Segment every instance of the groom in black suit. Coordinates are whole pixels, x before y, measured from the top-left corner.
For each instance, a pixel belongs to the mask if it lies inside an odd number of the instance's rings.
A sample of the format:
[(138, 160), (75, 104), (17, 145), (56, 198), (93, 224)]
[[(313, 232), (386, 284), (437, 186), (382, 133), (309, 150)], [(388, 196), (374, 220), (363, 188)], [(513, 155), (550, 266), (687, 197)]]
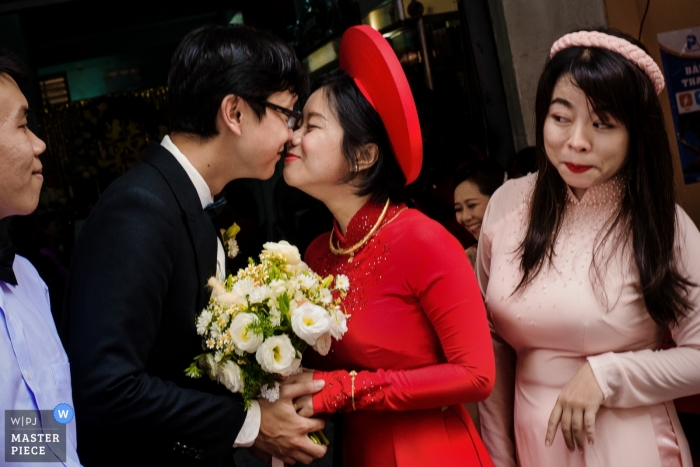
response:
[[(291, 465), (296, 461), (308, 463), (325, 455), (325, 447), (315, 445), (306, 435), (323, 427), (323, 422), (298, 416), (291, 401), (294, 397), (315, 392), (321, 387), (312, 384), (283, 386), (280, 400), (273, 404), (261, 399), (246, 413), (241, 398), (207, 378), (189, 379), (183, 371), (202, 350), (201, 338), (196, 334), (195, 317), (208, 303), (210, 292), (205, 286), (209, 277), (223, 274), (223, 250), (212, 223), (204, 209), (229, 181), (239, 178), (269, 179), (291, 134), (297, 114), (292, 110), (299, 95), (307, 91), (308, 79), (305, 70), (287, 45), (273, 36), (244, 26), (210, 26), (189, 33), (175, 53), (168, 82), (172, 133), (159, 144), (153, 143), (143, 160), (107, 189), (86, 221), (77, 242), (70, 271), (61, 335), (71, 366), (80, 459), (87, 466), (210, 466), (233, 465), (233, 447), (250, 446), (261, 456), (275, 455)], [(235, 203), (253, 203), (251, 199), (236, 199)]]

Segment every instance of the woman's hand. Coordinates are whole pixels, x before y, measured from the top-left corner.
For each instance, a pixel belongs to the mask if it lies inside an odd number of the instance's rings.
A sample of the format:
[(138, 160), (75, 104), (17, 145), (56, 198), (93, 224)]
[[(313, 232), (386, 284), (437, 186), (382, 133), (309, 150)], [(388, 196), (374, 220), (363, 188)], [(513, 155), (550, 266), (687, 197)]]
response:
[[(293, 400), (295, 410), (296, 410), (299, 415), (308, 418), (314, 416), (312, 397), (311, 395), (304, 395)], [(287, 377), (282, 384), (305, 383), (313, 380), (314, 370), (308, 369), (303, 369), (300, 373)]]
[(545, 442), (545, 446), (550, 446), (554, 439), (559, 423), (561, 423), (561, 430), (568, 449), (573, 452), (577, 446), (583, 451), (587, 439), (589, 444), (593, 444), (595, 440), (595, 420), (596, 414), (604, 398), (603, 394), (596, 380), (589, 363), (587, 361), (562, 390), (550, 415)]

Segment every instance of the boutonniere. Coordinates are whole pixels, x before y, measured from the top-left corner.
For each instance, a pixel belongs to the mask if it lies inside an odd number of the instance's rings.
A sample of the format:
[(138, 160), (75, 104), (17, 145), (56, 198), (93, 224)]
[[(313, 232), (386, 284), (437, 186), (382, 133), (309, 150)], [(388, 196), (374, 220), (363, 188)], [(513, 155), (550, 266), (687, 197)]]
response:
[(239, 247), (237, 242), (235, 238), (240, 231), (240, 227), (234, 222), (232, 226), (227, 229), (221, 229), (221, 232), (224, 246), (227, 251), (227, 257), (233, 259), (238, 255), (239, 251)]

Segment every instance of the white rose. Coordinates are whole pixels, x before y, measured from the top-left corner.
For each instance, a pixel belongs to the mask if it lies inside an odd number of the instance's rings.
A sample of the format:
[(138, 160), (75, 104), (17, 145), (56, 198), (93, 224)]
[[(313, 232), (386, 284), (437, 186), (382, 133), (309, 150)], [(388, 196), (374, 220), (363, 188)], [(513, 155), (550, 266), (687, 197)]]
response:
[(284, 376), (289, 376), (298, 370), (301, 363), (301, 359), (296, 357), (296, 352), (288, 336), (284, 334), (270, 337), (258, 347), (256, 354), (256, 361), (261, 365), (262, 369), (269, 373), (275, 373)]
[(305, 302), (298, 307), (292, 312), (291, 319), (292, 328), (296, 335), (310, 345), (315, 345), (317, 339), (329, 331), (331, 324), (327, 311), (323, 308), (310, 302)]
[(330, 320), (330, 333), (336, 340), (340, 340), (347, 331), (348, 330), (347, 323), (347, 319), (346, 315), (339, 309), (335, 311), (334, 316)]
[(255, 353), (263, 341), (263, 336), (259, 334), (253, 333), (248, 331), (248, 325), (258, 321), (258, 317), (252, 313), (240, 313), (232, 321), (230, 328), (231, 337), (236, 347), (249, 353)]
[(318, 338), (313, 348), (316, 352), (323, 356), (327, 355), (330, 349), (331, 345), (331, 336), (330, 331)]
[(230, 360), (223, 363), (225, 364), (220, 365), (217, 374), (217, 380), (222, 384), (230, 391), (234, 393), (237, 393), (242, 391), (244, 387), (244, 382), (241, 374), (241, 370), (239, 366)]
[(279, 255), (290, 265), (295, 265), (301, 262), (301, 257), (299, 251), (295, 246), (291, 245), (286, 241), (281, 241), (277, 243), (271, 242), (266, 243), (263, 245), (263, 249), (275, 255)]

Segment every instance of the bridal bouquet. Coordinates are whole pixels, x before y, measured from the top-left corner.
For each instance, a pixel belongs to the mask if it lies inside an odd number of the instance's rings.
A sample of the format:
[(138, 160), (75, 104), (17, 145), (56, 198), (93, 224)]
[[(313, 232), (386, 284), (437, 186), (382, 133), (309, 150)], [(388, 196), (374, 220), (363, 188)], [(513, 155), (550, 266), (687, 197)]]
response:
[(257, 265), (251, 258), (248, 266), (222, 282), (213, 277), (209, 280), (212, 296), (208, 305), (196, 319), (197, 332), (204, 340), (205, 352), (197, 356), (186, 371), (188, 376), (198, 378), (205, 374), (222, 384), (232, 392), (242, 394), (247, 410), (254, 398), (263, 397), (273, 402), (279, 397), (279, 386), (276, 379), (300, 372), (302, 353), (309, 344), (321, 355), (327, 355), (331, 345), (331, 336), (339, 341), (347, 330), (347, 317), (341, 309), (341, 302), (349, 287), (348, 277), (344, 275), (321, 277), (310, 269), (301, 259), (298, 249), (283, 240), (278, 243), (266, 243)]

